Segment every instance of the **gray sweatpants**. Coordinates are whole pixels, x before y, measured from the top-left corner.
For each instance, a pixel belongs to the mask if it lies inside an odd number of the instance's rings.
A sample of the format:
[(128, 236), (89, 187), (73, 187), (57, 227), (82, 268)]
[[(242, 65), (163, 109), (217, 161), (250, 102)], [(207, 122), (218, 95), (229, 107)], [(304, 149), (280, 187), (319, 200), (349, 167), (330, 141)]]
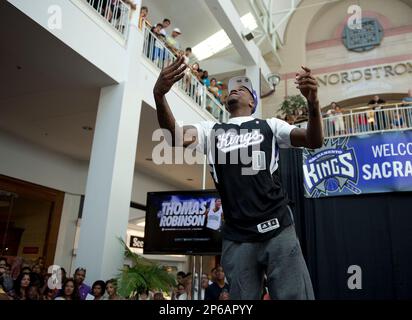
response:
[(314, 294), (308, 270), (302, 254), (300, 244), (296, 235), (294, 223), (284, 229), (280, 234), (275, 237), (263, 242), (248, 242), (240, 243), (227, 240), (223, 240), (222, 255), (222, 265), (230, 286), (230, 299), (237, 300), (256, 300), (261, 299), (264, 275), (266, 274), (267, 278), (268, 288), (271, 299), (276, 300), (280, 299), (299, 300), (314, 299)]

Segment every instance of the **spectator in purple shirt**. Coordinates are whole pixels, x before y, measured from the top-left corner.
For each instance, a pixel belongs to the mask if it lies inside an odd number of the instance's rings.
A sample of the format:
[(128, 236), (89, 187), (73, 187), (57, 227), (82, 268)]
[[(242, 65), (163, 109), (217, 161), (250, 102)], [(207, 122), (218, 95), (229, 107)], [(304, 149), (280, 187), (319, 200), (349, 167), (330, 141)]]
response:
[(81, 300), (85, 300), (87, 295), (90, 293), (91, 293), (91, 287), (84, 283), (84, 282), (86, 275), (86, 269), (82, 268), (78, 268), (75, 270), (74, 279), (78, 288), (79, 293), (80, 297)]

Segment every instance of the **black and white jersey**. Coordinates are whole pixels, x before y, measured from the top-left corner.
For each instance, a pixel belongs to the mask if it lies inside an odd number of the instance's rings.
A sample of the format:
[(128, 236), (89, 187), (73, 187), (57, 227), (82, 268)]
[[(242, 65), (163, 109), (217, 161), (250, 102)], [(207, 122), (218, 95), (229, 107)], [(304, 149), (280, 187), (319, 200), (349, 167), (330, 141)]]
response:
[(291, 147), (290, 133), (295, 127), (281, 120), (274, 118), (266, 120), (256, 119), (252, 117), (237, 117), (230, 119), (228, 123), (201, 122), (195, 126), (198, 132), (198, 149), (207, 154), (212, 176), (222, 201), (223, 213), (225, 221), (222, 232), (225, 239), (242, 242), (255, 241), (263, 241), (274, 236), (292, 222), (287, 206), (287, 198), (278, 180), (271, 178), (278, 166), (279, 148)]

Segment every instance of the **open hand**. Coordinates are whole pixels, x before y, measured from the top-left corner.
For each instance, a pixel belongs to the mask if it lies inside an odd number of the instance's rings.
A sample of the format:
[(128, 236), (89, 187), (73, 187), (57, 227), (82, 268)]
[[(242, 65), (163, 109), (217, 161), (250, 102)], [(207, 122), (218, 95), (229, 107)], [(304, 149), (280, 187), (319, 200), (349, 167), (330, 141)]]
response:
[(315, 103), (318, 99), (317, 91), (318, 89), (318, 83), (316, 79), (312, 76), (311, 69), (308, 68), (304, 66), (302, 66), (302, 68), (304, 72), (296, 73), (296, 78), (295, 83), (303, 96), (307, 99), (309, 103)]
[(171, 87), (177, 82), (183, 78), (185, 74), (184, 72), (187, 66), (184, 62), (184, 56), (179, 56), (171, 65), (165, 68), (161, 71), (153, 90), (154, 95), (158, 97), (163, 96), (170, 91)]

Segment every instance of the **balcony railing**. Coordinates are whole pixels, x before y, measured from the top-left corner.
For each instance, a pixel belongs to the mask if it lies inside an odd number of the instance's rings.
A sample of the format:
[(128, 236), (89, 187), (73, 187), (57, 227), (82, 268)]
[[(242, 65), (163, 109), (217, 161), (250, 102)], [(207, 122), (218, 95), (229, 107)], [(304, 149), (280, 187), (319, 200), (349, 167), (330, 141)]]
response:
[(98, 12), (117, 32), (121, 34), (124, 39), (127, 39), (129, 29), (131, 10), (130, 6), (121, 0), (82, 0), (86, 2)]
[[(396, 131), (408, 129), (412, 129), (412, 104), (404, 103), (399, 103), (397, 104), (388, 104), (373, 108), (368, 107), (352, 110), (348, 113), (344, 113), (336, 115), (324, 116), (322, 120), (323, 124), (324, 138), (333, 138), (345, 136), (365, 134), (373, 133), (377, 132)], [(307, 122), (303, 122), (295, 125), (299, 127), (306, 127)]]
[[(184, 78), (177, 83), (177, 87), (182, 91), (195, 103), (202, 109), (208, 112), (219, 122), (225, 122), (229, 119), (229, 114), (224, 107), (208, 90), (206, 86), (202, 83), (191, 73), (190, 69), (187, 69)], [(144, 30), (144, 39), (143, 56), (153, 65), (160, 70), (174, 62), (176, 58), (174, 53), (167, 48), (163, 41), (158, 38), (155, 34), (151, 32), (149, 28), (145, 25)]]

